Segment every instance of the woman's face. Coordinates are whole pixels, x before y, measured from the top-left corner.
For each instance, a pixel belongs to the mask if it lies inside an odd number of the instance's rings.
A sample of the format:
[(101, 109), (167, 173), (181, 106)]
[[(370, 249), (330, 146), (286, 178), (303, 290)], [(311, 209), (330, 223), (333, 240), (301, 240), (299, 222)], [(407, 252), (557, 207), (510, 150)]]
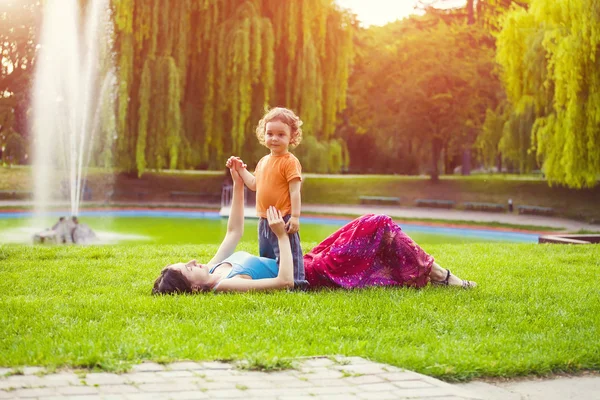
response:
[(168, 268), (180, 271), (191, 284), (192, 288), (200, 286), (207, 283), (209, 279), (209, 268), (205, 265), (199, 264), (196, 260), (192, 260), (186, 263), (178, 263), (170, 265)]

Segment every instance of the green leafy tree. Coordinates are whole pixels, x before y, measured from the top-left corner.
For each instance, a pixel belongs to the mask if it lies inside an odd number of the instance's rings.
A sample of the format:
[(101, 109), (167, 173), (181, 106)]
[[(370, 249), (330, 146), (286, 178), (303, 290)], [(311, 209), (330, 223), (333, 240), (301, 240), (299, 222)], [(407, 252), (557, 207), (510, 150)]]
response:
[[(243, 156), (250, 165), (264, 152), (252, 133), (265, 108), (284, 105), (297, 112), (303, 120), (305, 136), (313, 136), (327, 146), (334, 137), (339, 115), (345, 109), (349, 70), (353, 55), (352, 39), (355, 23), (352, 15), (340, 9), (329, 0), (300, 0), (296, 1), (262, 0), (222, 0), (204, 1), (182, 0), (112, 0), (115, 18), (115, 49), (118, 55), (117, 147), (117, 164), (126, 170), (142, 174), (147, 168), (221, 168), (226, 155), (231, 153)], [(313, 167), (304, 162), (307, 171)]]
[(4, 145), (8, 136), (12, 131), (15, 119), (14, 114), (16, 99), (13, 95), (12, 97), (0, 98), (0, 149)]
[[(27, 120), (30, 98), (30, 85), (32, 80), (36, 56), (36, 47), (38, 43), (36, 35), (41, 16), (42, 4), (41, 0), (21, 0), (17, 1), (0, 1), (0, 100), (10, 98), (12, 118), (10, 120), (10, 128), (26, 134), (28, 125)], [(2, 108), (6, 111), (5, 107), (8, 103), (4, 102)], [(4, 129), (8, 129), (8, 125), (4, 125)]]
[(447, 22), (465, 22), (469, 24), (477, 24), (492, 32), (498, 32), (501, 28), (502, 21), (504, 16), (511, 8), (516, 7), (526, 8), (531, 0), (466, 0), (463, 5), (457, 5), (456, 0), (421, 0), (417, 2), (417, 7), (429, 13), (442, 18)]
[(504, 128), (506, 121), (505, 105), (501, 105), (496, 110), (488, 109), (486, 112), (486, 116), (481, 134), (477, 137), (475, 145), (483, 165), (488, 168), (498, 165), (498, 171), (502, 171), (501, 154), (499, 148), (500, 141), (504, 132)]
[(499, 82), (494, 73), (494, 50), (489, 44), (487, 32), (476, 26), (449, 24), (434, 16), (424, 16), (402, 21), (368, 33), (363, 46), (358, 52), (357, 67), (352, 78), (351, 99), (354, 114), (350, 118), (358, 134), (364, 133), (370, 135), (374, 144), (384, 153), (393, 154), (399, 158), (401, 153), (415, 154), (417, 158), (430, 161), (429, 173), (434, 181), (438, 178), (442, 153), (448, 158), (471, 147), (483, 124), (487, 107), (496, 107)]
[(519, 173), (530, 173), (536, 166), (536, 158), (531, 146), (531, 134), (535, 120), (535, 113), (533, 104), (524, 105), (523, 111), (512, 110), (503, 128), (503, 133), (500, 141), (498, 147), (505, 159), (518, 168)]
[(27, 144), (23, 137), (17, 133), (11, 130), (8, 134), (2, 155), (3, 163), (4, 163), (10, 166), (20, 164), (24, 161), (27, 153)]
[(594, 0), (532, 0), (529, 10), (517, 9), (508, 14), (498, 40), (498, 60), (503, 68), (503, 80), (509, 100), (517, 111), (523, 111), (528, 104), (533, 104), (536, 119), (532, 131), (533, 147), (550, 184), (563, 184), (574, 188), (591, 187), (597, 184), (600, 171), (600, 121), (597, 117), (600, 113), (600, 70), (598, 66), (600, 43), (600, 7)]

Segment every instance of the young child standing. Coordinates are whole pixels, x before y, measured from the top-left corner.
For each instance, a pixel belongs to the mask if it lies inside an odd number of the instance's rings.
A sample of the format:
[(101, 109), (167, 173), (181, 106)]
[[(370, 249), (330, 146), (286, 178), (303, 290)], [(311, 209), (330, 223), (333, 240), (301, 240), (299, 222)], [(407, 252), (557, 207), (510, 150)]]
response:
[(227, 166), (235, 168), (239, 173), (247, 187), (256, 192), (256, 208), (259, 219), (258, 233), (259, 237), (259, 252), (261, 257), (266, 257), (278, 260), (279, 256), (278, 240), (269, 227), (266, 212), (271, 205), (280, 210), (286, 223), (286, 228), (290, 238), (294, 264), (294, 279), (296, 288), (305, 289), (308, 283), (305, 279), (303, 258), (299, 234), (301, 202), (301, 165), (298, 159), (288, 151), (290, 147), (295, 148), (302, 140), (301, 119), (292, 111), (285, 108), (277, 107), (268, 111), (260, 121), (256, 129), (256, 135), (260, 143), (269, 149), (271, 153), (260, 159), (253, 174), (246, 170), (246, 164), (238, 157), (230, 157), (227, 162)]

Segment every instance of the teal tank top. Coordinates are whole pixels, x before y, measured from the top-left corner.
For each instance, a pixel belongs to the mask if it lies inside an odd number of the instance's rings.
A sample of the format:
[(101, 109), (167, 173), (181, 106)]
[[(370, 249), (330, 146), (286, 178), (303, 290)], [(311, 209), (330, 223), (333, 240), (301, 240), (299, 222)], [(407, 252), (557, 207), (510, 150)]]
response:
[(228, 263), (232, 265), (232, 269), (226, 278), (230, 278), (237, 275), (248, 275), (254, 279), (276, 278), (278, 274), (278, 266), (275, 260), (268, 258), (255, 256), (241, 250), (240, 252), (236, 252), (226, 259), (212, 267), (210, 270), (211, 274), (219, 266), (224, 263)]

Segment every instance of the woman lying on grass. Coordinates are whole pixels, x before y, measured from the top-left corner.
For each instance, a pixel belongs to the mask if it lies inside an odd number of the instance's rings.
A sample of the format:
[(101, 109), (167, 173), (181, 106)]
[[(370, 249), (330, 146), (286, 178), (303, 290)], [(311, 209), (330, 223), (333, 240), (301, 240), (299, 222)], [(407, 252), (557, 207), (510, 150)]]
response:
[[(341, 228), (304, 256), (306, 278), (312, 289), (326, 287), (351, 289), (372, 286), (397, 286), (424, 287), (428, 282), (445, 286), (474, 287), (476, 283), (460, 279), (441, 267), (410, 238), (388, 216), (371, 214), (360, 217)], [(292, 252), (284, 221), (279, 211), (272, 207), (268, 211), (268, 224), (278, 239), (280, 250), (279, 267), (276, 260), (254, 256), (244, 252), (234, 252), (242, 236), (244, 228), (244, 211), (243, 206), (244, 184), (237, 171), (230, 169), (234, 184), (231, 210), (226, 235), (217, 252), (207, 265), (200, 264), (195, 260), (185, 263), (172, 264), (163, 269), (154, 284), (153, 294), (208, 292), (243, 292), (251, 290), (274, 290), (294, 287)]]

